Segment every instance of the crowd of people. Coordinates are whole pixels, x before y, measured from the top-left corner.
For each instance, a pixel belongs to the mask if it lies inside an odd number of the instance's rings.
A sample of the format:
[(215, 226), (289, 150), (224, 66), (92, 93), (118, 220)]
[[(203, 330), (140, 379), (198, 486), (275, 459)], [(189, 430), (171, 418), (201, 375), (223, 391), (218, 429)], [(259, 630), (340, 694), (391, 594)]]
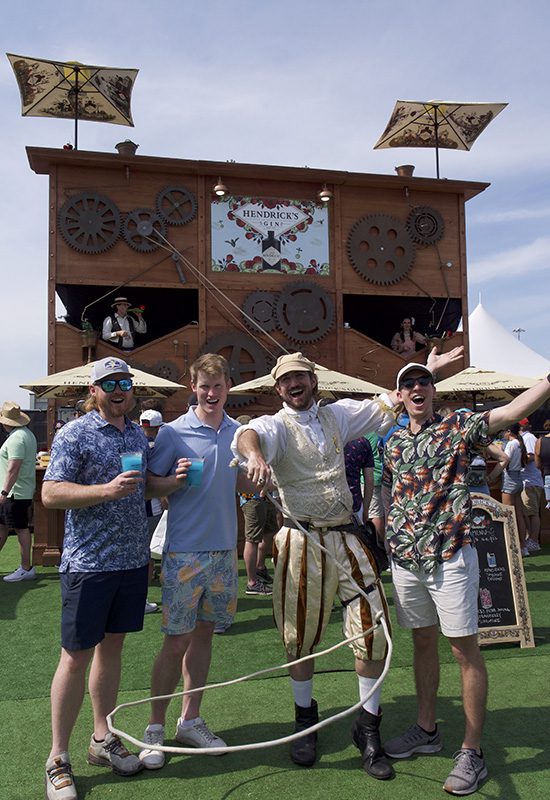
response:
[[(246, 593), (271, 597), (276, 625), (287, 658), (295, 720), (290, 756), (294, 763), (309, 768), (317, 761), (319, 709), (313, 694), (314, 660), (299, 661), (315, 651), (323, 638), (336, 597), (343, 607), (345, 637), (350, 638), (361, 706), (351, 732), (364, 771), (375, 780), (394, 778), (394, 760), (442, 750), (442, 735), (437, 725), (440, 633), (447, 638), (460, 671), (465, 728), (443, 789), (456, 796), (474, 793), (489, 774), (481, 744), (487, 697), (487, 673), (477, 640), (479, 567), (471, 529), (471, 489), (476, 489), (474, 459), (491, 457), (492, 437), (505, 429), (509, 441), (489, 480), (503, 473), (503, 496), (525, 495), (517, 520), (526, 508), (523, 551), (539, 548), (542, 489), (533, 469), (550, 474), (550, 437), (530, 440), (527, 417), (550, 397), (550, 376), (502, 407), (483, 412), (435, 410), (435, 373), (463, 356), (461, 347), (444, 354), (429, 353), (427, 364), (408, 363), (397, 373), (395, 389), (373, 400), (341, 399), (325, 406), (318, 402), (316, 365), (299, 352), (281, 356), (271, 372), (282, 407), (276, 414), (234, 421), (225, 410), (230, 384), (228, 363), (219, 354), (204, 354), (190, 368), (194, 401), (185, 413), (167, 424), (156, 409), (142, 410), (138, 425), (129, 416), (135, 404), (131, 369), (122, 358), (111, 357), (95, 362), (82, 415), (56, 430), (41, 493), (45, 507), (66, 510), (63, 552), (59, 569), (62, 599), (61, 654), (51, 687), (52, 742), (44, 776), (48, 800), (77, 800), (69, 747), (88, 683), (94, 725), (86, 760), (125, 776), (162, 768), (169, 697), (182, 681), (185, 689), (174, 738), (183, 745), (219, 755), (226, 745), (201, 716), (202, 687), (207, 683), (214, 633), (231, 626), (237, 606), (237, 494), (245, 517)], [(162, 643), (151, 670), (151, 715), (143, 737), (146, 747), (134, 755), (108, 727), (107, 716), (116, 705), (125, 635), (142, 629), (151, 570), (149, 542), (165, 506), (168, 510), (162, 560)], [(369, 522), (389, 554), (397, 623), (412, 632), (418, 716), (401, 735), (382, 742), (382, 675), (388, 646), (380, 618), (391, 628), (387, 603), (372, 547), (361, 533)], [(0, 546), (14, 527), (21, 547), (21, 567), (5, 580), (32, 580), (28, 510), (33, 493), (35, 447), (26, 416), (15, 403), (3, 404), (0, 421), (9, 435), (0, 451)], [(282, 514), (278, 520), (269, 498), (275, 491)], [(271, 552), (275, 569), (272, 576), (266, 564)]]

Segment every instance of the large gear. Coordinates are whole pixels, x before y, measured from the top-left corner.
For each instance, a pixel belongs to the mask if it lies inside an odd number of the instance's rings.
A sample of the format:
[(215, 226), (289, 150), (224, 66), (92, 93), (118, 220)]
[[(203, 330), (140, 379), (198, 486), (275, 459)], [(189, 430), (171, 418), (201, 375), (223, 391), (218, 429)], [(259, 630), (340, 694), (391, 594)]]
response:
[(164, 238), (166, 235), (166, 226), (164, 222), (154, 210), (145, 208), (140, 208), (132, 211), (127, 214), (123, 224), (122, 235), (127, 244), (135, 250), (141, 253), (147, 253), (152, 252), (158, 249), (161, 244), (150, 240), (155, 238), (155, 233), (160, 233)]
[(159, 192), (156, 202), (156, 209), (161, 219), (168, 225), (179, 226), (185, 225), (195, 217), (197, 210), (197, 202), (194, 194), (183, 186), (168, 186)]
[(406, 226), (408, 232), (412, 240), (423, 246), (433, 245), (443, 238), (445, 231), (445, 227), (443, 219), (440, 213), (435, 208), (417, 206), (412, 209), (407, 217)]
[(276, 308), (276, 314), (279, 327), (291, 341), (302, 343), (309, 343), (317, 341), (327, 334), (333, 325), (335, 312), (333, 300), (328, 293), (313, 281), (290, 282), (280, 294)]
[(153, 374), (164, 379), (178, 383), (180, 375), (177, 365), (173, 361), (167, 360), (159, 360), (152, 365), (151, 370)]
[(384, 285), (396, 283), (409, 271), (415, 261), (415, 246), (404, 224), (394, 217), (383, 214), (373, 214), (362, 218), (352, 226), (347, 241), (347, 253), (354, 267), (367, 281), (377, 284)]
[(119, 210), (115, 204), (107, 197), (91, 191), (74, 195), (65, 202), (58, 212), (59, 227), (62, 235), (67, 244), (79, 252), (91, 254), (99, 254), (104, 252), (114, 245), (119, 237), (121, 228), (121, 219)]
[[(202, 349), (202, 353), (215, 353), (223, 355), (229, 363), (230, 375), (235, 386), (247, 380), (251, 380), (266, 374), (268, 370), (266, 356), (263, 350), (251, 336), (237, 332), (224, 332), (216, 335), (205, 343)], [(232, 408), (236, 408), (248, 405), (256, 401), (254, 395), (229, 395), (227, 405)]]
[[(270, 331), (276, 328), (277, 324), (276, 311), (276, 306), (279, 294), (267, 291), (256, 291), (251, 293), (246, 297), (242, 307), (243, 315), (243, 319), (246, 325), (252, 332), (256, 333), (264, 331)], [(255, 326), (251, 320), (258, 322)]]

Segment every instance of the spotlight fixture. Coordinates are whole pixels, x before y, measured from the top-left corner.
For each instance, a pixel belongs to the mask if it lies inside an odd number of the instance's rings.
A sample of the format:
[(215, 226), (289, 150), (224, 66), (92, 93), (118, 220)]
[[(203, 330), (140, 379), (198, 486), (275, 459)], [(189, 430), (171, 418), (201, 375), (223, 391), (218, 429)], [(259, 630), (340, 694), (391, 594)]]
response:
[(317, 194), (319, 200), (323, 203), (328, 203), (333, 197), (333, 191), (329, 190), (326, 183), (321, 190)]
[(219, 197), (224, 197), (228, 192), (227, 188), (222, 182), (219, 176), (217, 182), (213, 188), (213, 193)]

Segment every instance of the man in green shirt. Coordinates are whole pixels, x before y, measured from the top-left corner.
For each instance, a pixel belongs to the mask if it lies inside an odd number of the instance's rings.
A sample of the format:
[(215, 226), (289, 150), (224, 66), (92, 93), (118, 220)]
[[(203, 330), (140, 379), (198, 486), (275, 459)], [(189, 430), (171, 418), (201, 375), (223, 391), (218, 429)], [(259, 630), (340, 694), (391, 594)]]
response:
[(3, 404), (0, 414), (0, 423), (8, 435), (0, 450), (0, 551), (4, 545), (10, 529), (15, 529), (19, 542), (21, 554), (21, 565), (12, 573), (3, 578), (8, 582), (15, 582), (23, 580), (33, 580), (37, 577), (31, 563), (31, 537), (28, 521), (29, 510), (35, 490), (36, 480), (35, 476), (37, 444), (34, 434), (27, 428), (31, 418), (22, 412), (19, 405), (12, 401), (8, 401)]

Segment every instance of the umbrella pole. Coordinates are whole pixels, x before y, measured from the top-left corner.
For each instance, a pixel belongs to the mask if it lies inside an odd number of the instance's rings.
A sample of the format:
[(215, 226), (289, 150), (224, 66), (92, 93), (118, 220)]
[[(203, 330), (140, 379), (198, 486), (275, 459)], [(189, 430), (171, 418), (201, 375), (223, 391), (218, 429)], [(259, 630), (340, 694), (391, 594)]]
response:
[(437, 115), (438, 111), (437, 105), (435, 105), (434, 108), (435, 113), (434, 120), (435, 147), (436, 165), (436, 176), (438, 180), (440, 177), (439, 154), (438, 126), (439, 124)]
[(78, 150), (78, 101), (79, 85), (78, 81), (79, 73), (79, 68), (75, 66), (75, 128), (74, 141), (75, 139), (74, 148), (76, 150)]

